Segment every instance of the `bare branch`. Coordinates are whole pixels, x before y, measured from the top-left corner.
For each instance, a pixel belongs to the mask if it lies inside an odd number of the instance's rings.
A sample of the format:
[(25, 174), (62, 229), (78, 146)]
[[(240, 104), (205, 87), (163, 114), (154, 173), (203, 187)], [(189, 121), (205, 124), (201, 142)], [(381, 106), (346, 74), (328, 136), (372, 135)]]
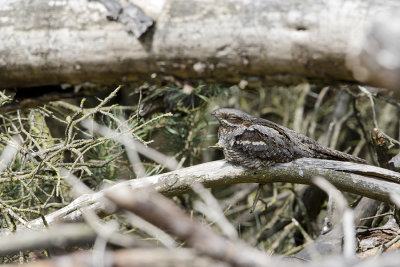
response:
[[(123, 267), (121, 266), (130, 267), (157, 266), (183, 266), (206, 267), (212, 266), (221, 267), (229, 267), (231, 265), (218, 261), (213, 260), (207, 257), (199, 255), (193, 249), (179, 249), (173, 250), (158, 248), (153, 248), (149, 249), (143, 248), (138, 249), (123, 249), (112, 252), (108, 250), (104, 255), (104, 262), (106, 266)], [(22, 266), (29, 267), (85, 267), (92, 266), (94, 254), (93, 251), (87, 251), (83, 252), (79, 252), (51, 259), (28, 263)], [(9, 266), (20, 266), (22, 265), (6, 265)]]
[(225, 216), (218, 202), (211, 192), (206, 189), (200, 184), (195, 184), (192, 188), (201, 198), (205, 202), (197, 201), (194, 202), (194, 208), (203, 214), (218, 225), (221, 230), (227, 236), (232, 239), (238, 239), (238, 234), (236, 230), (232, 224), (228, 220)]
[(344, 239), (344, 257), (349, 258), (347, 259), (354, 257), (355, 253), (356, 245), (355, 235), (354, 216), (353, 211), (349, 208), (346, 200), (344, 196), (331, 184), (324, 179), (320, 177), (314, 177), (314, 183), (322, 189), (333, 198), (338, 209), (342, 217), (342, 224)]
[(271, 258), (267, 256), (262, 252), (238, 240), (232, 241), (225, 238), (217, 234), (210, 228), (202, 224), (194, 218), (192, 218), (170, 200), (153, 191), (145, 190), (134, 190), (124, 187), (108, 193), (107, 197), (113, 201), (119, 207), (130, 211), (134, 213), (153, 224), (173, 234), (188, 245), (217, 260), (225, 261), (237, 266), (270, 266), (273, 262)]
[[(200, 183), (207, 187), (213, 187), (241, 183), (262, 183), (285, 182), (305, 184), (312, 184), (312, 178), (316, 176), (322, 176), (337, 188), (341, 190), (383, 201), (392, 202), (388, 194), (393, 193), (400, 194), (400, 174), (389, 170), (367, 165), (348, 162), (304, 158), (289, 163), (279, 164), (262, 171), (248, 170), (239, 166), (232, 165), (223, 160), (201, 164), (167, 173), (144, 178), (125, 181), (93, 194), (85, 194), (79, 197), (67, 206), (46, 216), (46, 220), (50, 225), (56, 221), (78, 221), (82, 219), (80, 208), (87, 206), (99, 213), (113, 213), (113, 209), (109, 210), (104, 204), (99, 201), (105, 194), (119, 187), (130, 187), (134, 189), (150, 187), (167, 196), (173, 196), (189, 192), (193, 184)], [(32, 227), (43, 227), (42, 219), (36, 219), (27, 224)], [(398, 183), (391, 182), (396, 180)]]
[[(124, 129), (124, 133), (120, 133), (109, 128), (98, 124), (92, 120), (88, 119), (84, 121), (83, 120), (82, 125), (86, 128), (103, 136), (105, 136), (123, 144), (127, 148), (127, 153), (131, 163), (133, 164), (133, 168), (140, 166), (142, 170), (140, 175), (137, 177), (141, 177), (145, 175), (144, 169), (136, 152), (138, 152), (162, 165), (166, 166), (169, 170), (174, 170), (179, 166), (178, 162), (174, 158), (166, 156), (161, 153), (134, 140), (131, 136), (126, 133), (128, 130)], [(170, 114), (166, 114), (165, 116), (170, 116)]]
[(96, 234), (89, 226), (82, 224), (71, 224), (69, 225), (64, 225), (52, 226), (46, 231), (36, 231), (24, 230), (15, 235), (11, 235), (5, 238), (0, 238), (0, 255), (3, 256), (21, 251), (32, 250), (40, 248), (40, 249), (55, 248), (65, 248), (71, 246), (94, 242)]

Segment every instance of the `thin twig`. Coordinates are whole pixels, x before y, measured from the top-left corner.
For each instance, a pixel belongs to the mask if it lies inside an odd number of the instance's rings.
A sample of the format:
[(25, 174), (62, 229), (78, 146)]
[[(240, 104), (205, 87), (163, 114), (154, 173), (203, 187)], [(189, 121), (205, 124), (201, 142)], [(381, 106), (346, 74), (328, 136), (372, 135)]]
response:
[(334, 199), (338, 209), (342, 216), (342, 223), (344, 239), (343, 251), (345, 258), (353, 258), (355, 254), (356, 246), (355, 232), (354, 219), (354, 215), (351, 209), (348, 207), (347, 202), (343, 195), (330, 183), (326, 179), (319, 177), (315, 177), (313, 180), (315, 184), (323, 190), (328, 194)]
[(237, 239), (238, 237), (237, 231), (227, 219), (224, 214), (218, 202), (211, 193), (211, 192), (204, 188), (201, 184), (197, 183), (192, 186), (193, 191), (201, 197), (204, 202), (197, 201), (194, 203), (194, 207), (201, 212), (206, 216), (212, 221), (216, 223), (223, 232), (231, 239)]

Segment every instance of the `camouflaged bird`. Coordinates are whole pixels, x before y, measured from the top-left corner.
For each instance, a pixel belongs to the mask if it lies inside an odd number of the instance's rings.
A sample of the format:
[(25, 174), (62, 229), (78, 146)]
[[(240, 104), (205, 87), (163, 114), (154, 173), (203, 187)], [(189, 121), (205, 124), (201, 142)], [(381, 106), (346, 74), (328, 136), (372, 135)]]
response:
[(351, 161), (361, 163), (367, 163), (365, 160), (333, 149), (328, 148), (320, 144), (316, 141), (306, 136), (267, 120), (253, 117), (247, 113), (234, 109), (220, 109), (212, 113), (218, 120), (220, 124), (218, 134), (219, 140), (216, 146), (223, 149), (226, 160), (234, 164), (238, 164), (248, 168), (254, 168), (258, 169), (280, 163), (289, 162), (303, 157), (335, 160), (344, 161)]

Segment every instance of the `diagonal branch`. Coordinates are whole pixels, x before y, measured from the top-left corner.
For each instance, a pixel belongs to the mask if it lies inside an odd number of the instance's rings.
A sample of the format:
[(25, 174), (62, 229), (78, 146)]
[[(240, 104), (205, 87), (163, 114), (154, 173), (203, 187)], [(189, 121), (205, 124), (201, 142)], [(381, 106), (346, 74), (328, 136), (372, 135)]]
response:
[[(68, 222), (82, 220), (81, 208), (87, 206), (102, 214), (109, 214), (115, 211), (111, 208), (106, 206), (101, 200), (105, 194), (119, 187), (129, 186), (134, 189), (150, 187), (167, 196), (174, 196), (191, 191), (191, 186), (196, 183), (200, 183), (207, 187), (214, 187), (232, 184), (245, 183), (263, 183), (284, 182), (306, 184), (312, 184), (312, 178), (316, 176), (322, 176), (337, 188), (341, 190), (379, 200), (390, 202), (389, 192), (400, 194), (400, 173), (372, 166), (348, 162), (304, 158), (289, 163), (279, 164), (262, 171), (248, 170), (239, 166), (232, 165), (223, 160), (201, 164), (167, 173), (144, 178), (125, 181), (102, 190), (93, 194), (86, 194), (79, 197), (67, 206), (44, 217), (48, 224), (61, 221)], [(28, 223), (28, 227), (43, 227), (43, 219), (37, 219)]]

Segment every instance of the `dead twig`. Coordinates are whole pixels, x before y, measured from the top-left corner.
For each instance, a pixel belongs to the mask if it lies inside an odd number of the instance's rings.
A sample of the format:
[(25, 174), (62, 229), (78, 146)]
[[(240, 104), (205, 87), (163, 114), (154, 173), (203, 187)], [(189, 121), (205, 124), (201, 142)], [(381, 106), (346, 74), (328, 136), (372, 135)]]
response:
[(170, 200), (153, 191), (145, 190), (134, 190), (124, 187), (107, 193), (106, 196), (116, 204), (120, 208), (128, 210), (134, 213), (158, 227), (167, 231), (173, 234), (188, 245), (209, 256), (215, 259), (230, 263), (236, 266), (271, 266), (272, 262), (270, 257), (238, 240), (231, 241), (218, 235), (214, 231), (188, 215)]

